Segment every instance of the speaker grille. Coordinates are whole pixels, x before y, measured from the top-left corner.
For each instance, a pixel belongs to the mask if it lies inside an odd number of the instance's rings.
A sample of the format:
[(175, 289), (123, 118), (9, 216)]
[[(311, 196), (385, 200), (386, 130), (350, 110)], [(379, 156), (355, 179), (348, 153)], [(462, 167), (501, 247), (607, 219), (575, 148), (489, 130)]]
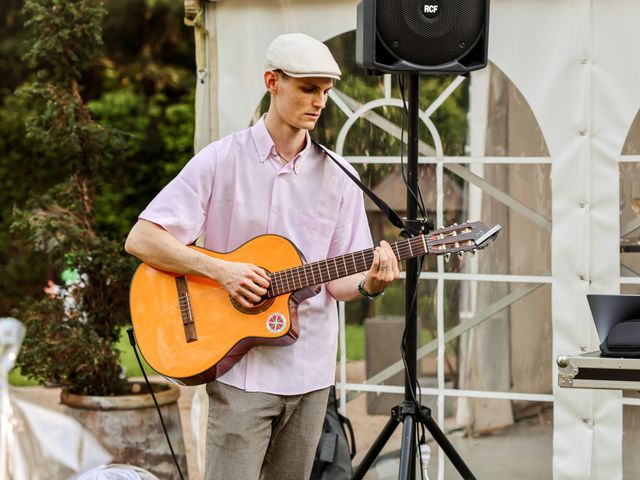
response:
[[(485, 0), (377, 0), (376, 19), (379, 39), (389, 51), (397, 57), (419, 65), (441, 65), (457, 59), (466, 54), (475, 44), (482, 32)], [(437, 14), (433, 14), (434, 6), (437, 6)]]

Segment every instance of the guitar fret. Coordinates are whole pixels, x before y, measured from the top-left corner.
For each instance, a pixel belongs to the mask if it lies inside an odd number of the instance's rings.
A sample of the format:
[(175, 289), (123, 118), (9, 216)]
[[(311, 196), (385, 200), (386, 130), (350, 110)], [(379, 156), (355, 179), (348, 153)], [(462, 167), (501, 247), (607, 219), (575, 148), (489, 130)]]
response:
[(278, 277), (279, 283), (279, 290), (280, 294), (284, 293), (286, 290), (286, 288), (284, 282), (284, 272), (280, 272)]
[(333, 259), (333, 262), (334, 266), (336, 273), (335, 279), (336, 278), (340, 278), (340, 272), (339, 272), (335, 256)]
[(291, 278), (289, 269), (288, 269), (284, 271), (284, 280), (286, 284), (285, 287), (285, 292), (288, 292), (292, 290), (290, 280)]
[(413, 256), (413, 252), (411, 246), (411, 239), (409, 239), (408, 243), (409, 251), (412, 258)]
[(315, 285), (317, 284), (313, 270), (313, 268), (312, 264), (308, 264), (309, 270), (310, 270), (310, 274), (312, 278), (312, 284)]
[(316, 263), (316, 264), (318, 268), (318, 272), (320, 280), (319, 284), (320, 283), (324, 283), (323, 279), (322, 274), (319, 263)]
[[(322, 273), (321, 277), (323, 280), (323, 282), (328, 281), (330, 280), (330, 276), (328, 267), (328, 263), (326, 261), (324, 262), (318, 262), (319, 268), (323, 274)], [(325, 274), (327, 278), (328, 279), (324, 280), (325, 276)]]
[(309, 272), (311, 276), (311, 285), (316, 285), (317, 283), (313, 270), (313, 268), (311, 264), (308, 264)]
[[(297, 268), (291, 270), (292, 282), (295, 290), (299, 289), (300, 288), (299, 283), (299, 274)], [(297, 274), (298, 278), (296, 280), (296, 276)]]
[(278, 293), (276, 294), (280, 295), (281, 294), (283, 290), (282, 286), (282, 274), (280, 273), (278, 273), (276, 279), (275, 286)]
[(306, 265), (302, 265), (304, 266), (302, 267), (305, 278), (305, 286), (309, 286), (310, 285), (309, 281), (307, 277), (306, 269)]
[(345, 270), (345, 274), (348, 274), (348, 270), (346, 262), (345, 255), (341, 256)]

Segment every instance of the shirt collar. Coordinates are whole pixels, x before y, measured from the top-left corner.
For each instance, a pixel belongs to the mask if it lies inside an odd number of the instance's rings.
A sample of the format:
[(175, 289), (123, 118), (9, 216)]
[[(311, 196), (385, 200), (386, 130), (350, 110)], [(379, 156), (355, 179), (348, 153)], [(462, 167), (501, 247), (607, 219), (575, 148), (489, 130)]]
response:
[[(272, 155), (277, 155), (274, 143), (267, 129), (264, 121), (266, 114), (264, 114), (252, 128), (251, 126), (251, 131), (258, 154), (260, 163), (266, 160)], [(304, 149), (291, 161), (294, 172), (299, 173), (303, 159), (307, 156), (310, 151), (311, 144), (311, 140), (309, 132), (305, 131), (306, 140)]]

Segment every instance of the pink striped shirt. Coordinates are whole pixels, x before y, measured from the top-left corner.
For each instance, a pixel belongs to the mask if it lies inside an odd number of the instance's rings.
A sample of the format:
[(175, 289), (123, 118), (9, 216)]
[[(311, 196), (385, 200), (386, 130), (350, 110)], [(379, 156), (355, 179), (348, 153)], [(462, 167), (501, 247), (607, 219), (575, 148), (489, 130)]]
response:
[[(292, 161), (282, 167), (272, 140), (264, 124), (263, 118), (253, 127), (220, 139), (204, 148), (184, 168), (152, 201), (139, 217), (158, 224), (187, 245), (205, 232), (205, 248), (221, 252), (232, 251), (255, 236), (270, 233), (281, 235), (291, 240), (310, 262), (320, 260), (371, 247), (372, 243), (361, 191), (337, 166), (311, 143), (308, 135), (305, 149)], [(285, 395), (302, 394), (334, 384), (338, 329), (336, 302), (323, 286), (320, 294), (301, 303), (298, 309), (300, 332), (298, 341), (287, 347), (254, 347), (219, 380), (224, 383), (246, 390)], [(351, 171), (356, 172), (344, 159), (340, 159)]]

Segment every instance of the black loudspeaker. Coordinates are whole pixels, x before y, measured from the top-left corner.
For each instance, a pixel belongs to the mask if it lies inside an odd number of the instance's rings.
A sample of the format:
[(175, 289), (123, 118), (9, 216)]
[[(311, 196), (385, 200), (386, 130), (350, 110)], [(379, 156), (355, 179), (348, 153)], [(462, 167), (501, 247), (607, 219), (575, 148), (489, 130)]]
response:
[(373, 74), (401, 72), (462, 74), (485, 67), (487, 63), (489, 10), (489, 0), (360, 0), (357, 11), (356, 62)]

